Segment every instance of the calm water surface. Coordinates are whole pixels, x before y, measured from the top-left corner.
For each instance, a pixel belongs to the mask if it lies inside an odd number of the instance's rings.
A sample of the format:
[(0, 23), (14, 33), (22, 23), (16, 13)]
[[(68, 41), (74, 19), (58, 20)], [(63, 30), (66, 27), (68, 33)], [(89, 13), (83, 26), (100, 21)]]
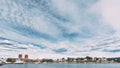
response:
[(120, 64), (8, 64), (6, 65), (0, 66), (0, 68), (120, 68)]

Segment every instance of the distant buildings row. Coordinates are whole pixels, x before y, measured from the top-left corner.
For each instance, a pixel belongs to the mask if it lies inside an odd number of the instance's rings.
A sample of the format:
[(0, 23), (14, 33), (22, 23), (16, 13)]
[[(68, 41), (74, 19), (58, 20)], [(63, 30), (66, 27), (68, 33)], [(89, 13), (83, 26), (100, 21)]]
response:
[(83, 58), (70, 58), (72, 57), (57, 59), (56, 60), (50, 59), (31, 59), (30, 60), (29, 55), (25, 54), (24, 57), (21, 53), (20, 55), (19, 53), (18, 58), (2, 58), (0, 59), (0, 63), (4, 64), (9, 63), (23, 64), (24, 63), (120, 63), (120, 57), (115, 58), (111, 58), (101, 57), (103, 58), (96, 57), (92, 58), (94, 57), (87, 56)]

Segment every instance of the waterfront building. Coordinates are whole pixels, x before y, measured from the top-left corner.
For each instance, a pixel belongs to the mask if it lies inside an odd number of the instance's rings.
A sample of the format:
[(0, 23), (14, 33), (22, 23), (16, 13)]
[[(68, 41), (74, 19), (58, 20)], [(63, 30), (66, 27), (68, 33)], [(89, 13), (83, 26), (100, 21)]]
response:
[(84, 61), (87, 61), (86, 57), (85, 59), (84, 57)]
[(5, 63), (6, 63), (6, 58), (0, 58), (0, 62)]
[(102, 57), (102, 61), (106, 61), (108, 59), (106, 57)]
[(25, 62), (21, 60), (19, 58), (15, 60), (17, 61), (14, 63), (18, 64), (22, 64), (25, 63)]

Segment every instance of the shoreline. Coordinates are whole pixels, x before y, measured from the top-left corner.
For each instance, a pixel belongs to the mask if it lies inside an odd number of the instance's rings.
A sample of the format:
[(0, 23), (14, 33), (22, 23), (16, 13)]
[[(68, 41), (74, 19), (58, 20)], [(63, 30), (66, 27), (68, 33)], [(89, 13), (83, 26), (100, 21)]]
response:
[(2, 65), (15, 64), (21, 65), (26, 64), (120, 64), (120, 63), (4, 63), (6, 64), (2, 64)]

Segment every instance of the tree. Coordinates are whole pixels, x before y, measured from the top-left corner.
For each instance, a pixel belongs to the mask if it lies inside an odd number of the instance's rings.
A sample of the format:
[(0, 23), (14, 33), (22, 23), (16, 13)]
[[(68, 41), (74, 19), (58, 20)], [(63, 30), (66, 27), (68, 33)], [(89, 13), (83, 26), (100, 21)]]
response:
[(52, 59), (42, 59), (41, 63), (42, 62), (47, 62), (51, 63), (55, 61)]
[(7, 62), (11, 62), (12, 63), (16, 62), (16, 59), (10, 58), (9, 58), (5, 61)]
[(70, 58), (68, 57), (66, 61), (69, 62), (73, 62), (74, 60), (74, 58)]
[(88, 56), (84, 57), (89, 61), (92, 60), (92, 57)]

